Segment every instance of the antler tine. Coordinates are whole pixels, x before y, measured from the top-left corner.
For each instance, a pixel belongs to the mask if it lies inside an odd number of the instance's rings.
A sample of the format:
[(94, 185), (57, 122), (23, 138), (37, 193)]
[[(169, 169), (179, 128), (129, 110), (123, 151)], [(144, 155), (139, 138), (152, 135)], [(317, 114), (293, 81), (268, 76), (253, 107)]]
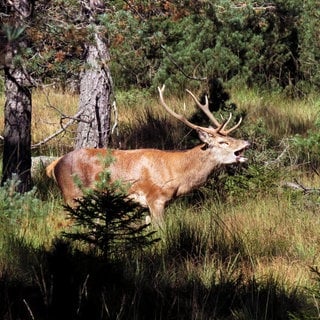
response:
[[(233, 131), (240, 126), (240, 125), (242, 121), (242, 117), (241, 116), (237, 124), (235, 125), (231, 128), (225, 131), (224, 132), (223, 130), (224, 134), (228, 135), (229, 133)], [(230, 118), (231, 120), (232, 115), (230, 112), (229, 120)], [(224, 125), (222, 129), (225, 127)], [(226, 121), (229, 122), (229, 121), (230, 120)]]
[(158, 87), (159, 94), (161, 103), (164, 108), (174, 117), (180, 121), (184, 123), (191, 128), (196, 130), (201, 129), (203, 130), (204, 128), (198, 126), (193, 124), (190, 122), (183, 116), (179, 114), (178, 114), (168, 107), (164, 100), (163, 95), (163, 93), (165, 89), (165, 85), (163, 85), (162, 88)]
[(224, 121), (222, 126), (221, 129), (222, 132), (225, 132), (225, 129), (228, 124), (230, 121), (232, 117), (232, 115), (230, 112), (228, 119)]
[(226, 127), (229, 123), (232, 117), (232, 113), (231, 112), (228, 118), (228, 119), (221, 124), (218, 121), (213, 115), (210, 111), (208, 105), (208, 98), (209, 97), (205, 96), (205, 101), (206, 101), (204, 105), (200, 103), (193, 93), (189, 90), (185, 90), (190, 94), (198, 106), (207, 116), (211, 122), (217, 126), (216, 131), (224, 135), (228, 135), (231, 132), (237, 128), (238, 128), (242, 121), (242, 117), (240, 119), (236, 125), (231, 128), (227, 130), (225, 130)]
[(204, 105), (200, 103), (193, 93), (190, 90), (186, 89), (187, 92), (191, 95), (193, 99), (196, 103), (199, 108), (204, 112), (212, 123), (218, 128), (219, 128), (222, 126), (209, 110), (209, 104), (207, 94), (205, 97), (205, 103)]
[(187, 91), (193, 98), (196, 103), (200, 108), (217, 127), (218, 128), (208, 128), (196, 125), (187, 120), (184, 116), (177, 113), (170, 108), (168, 106), (165, 102), (163, 97), (163, 93), (165, 89), (165, 85), (161, 86), (163, 87), (158, 87), (159, 97), (160, 95), (160, 101), (162, 105), (166, 110), (170, 114), (175, 118), (185, 124), (191, 128), (196, 130), (200, 130), (208, 133), (212, 135), (219, 133), (223, 135), (228, 135), (232, 131), (236, 129), (240, 124), (243, 118), (240, 118), (239, 122), (229, 130), (224, 130), (230, 121), (232, 117), (231, 112), (228, 119), (221, 124), (219, 123), (217, 119), (213, 116), (208, 107), (208, 99), (206, 96), (206, 102), (203, 106), (197, 99), (191, 91), (187, 90)]

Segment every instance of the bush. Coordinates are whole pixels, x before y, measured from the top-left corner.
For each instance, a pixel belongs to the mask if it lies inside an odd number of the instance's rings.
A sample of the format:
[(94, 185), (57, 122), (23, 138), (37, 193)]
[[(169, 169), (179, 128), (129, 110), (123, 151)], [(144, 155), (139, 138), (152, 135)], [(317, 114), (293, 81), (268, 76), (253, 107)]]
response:
[[(319, 87), (319, 69), (318, 64), (320, 43), (316, 35), (319, 27), (314, 0), (302, 5), (296, 0), (289, 1), (277, 0), (269, 4), (255, 2), (238, 5), (232, 1), (220, 0), (213, 3), (209, 1), (191, 3), (190, 1), (170, 5), (167, 9), (159, 8), (154, 4), (153, 10), (142, 22), (136, 12), (125, 11), (121, 9), (104, 21), (110, 33), (112, 44), (110, 48), (111, 54), (114, 58), (111, 67), (111, 73), (117, 75), (116, 82), (119, 87), (126, 88), (134, 86), (155, 88), (161, 83), (166, 83), (176, 93), (181, 92), (181, 88), (189, 87), (191, 89), (198, 87), (199, 80), (214, 78), (255, 87), (282, 90), (291, 95), (299, 95), (303, 92)], [(148, 8), (141, 4), (140, 12), (143, 16), (143, 7), (147, 12)], [(174, 13), (179, 10), (179, 15)]]
[(318, 118), (315, 123), (315, 131), (309, 130), (307, 136), (297, 135), (293, 138), (292, 142), (297, 154), (298, 161), (303, 164), (309, 167), (314, 168), (320, 168), (320, 161), (319, 157), (320, 149), (320, 131), (319, 133), (320, 125), (320, 118)]
[(75, 231), (70, 233), (65, 233), (65, 236), (71, 239), (89, 244), (90, 248), (96, 250), (106, 258), (115, 257), (119, 257), (122, 255), (130, 255), (138, 249), (142, 249), (155, 243), (158, 239), (154, 237), (155, 233), (147, 224), (142, 222), (145, 215), (146, 209), (141, 207), (127, 197), (125, 193), (117, 191), (115, 185), (110, 184), (106, 191), (94, 190), (88, 193), (83, 198), (78, 199), (75, 207), (65, 206), (71, 219), (75, 219), (75, 224), (80, 227)]
[(10, 222), (9, 225), (13, 225), (19, 221), (27, 215), (32, 217), (41, 215), (41, 212), (39, 212), (39, 209), (41, 201), (36, 197), (36, 190), (35, 188), (28, 192), (22, 194), (16, 191), (16, 187), (19, 182), (14, 179), (12, 180), (8, 180), (0, 189), (0, 222)]

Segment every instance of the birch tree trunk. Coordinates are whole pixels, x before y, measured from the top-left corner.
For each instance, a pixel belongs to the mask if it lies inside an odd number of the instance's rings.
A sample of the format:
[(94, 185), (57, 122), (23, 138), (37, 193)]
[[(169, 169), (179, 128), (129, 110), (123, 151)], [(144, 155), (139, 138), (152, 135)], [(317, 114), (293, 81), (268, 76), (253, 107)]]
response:
[[(86, 44), (86, 49), (85, 66), (80, 78), (80, 98), (79, 103), (80, 121), (78, 125), (75, 149), (80, 148), (89, 147), (98, 148), (107, 147), (110, 139), (111, 130), (111, 105), (110, 101), (112, 92), (112, 81), (108, 64), (110, 60), (109, 52), (107, 42), (99, 32), (98, 27), (93, 21), (93, 26), (95, 30), (94, 38), (92, 42)], [(91, 3), (91, 9), (94, 4)]]
[[(26, 46), (22, 40), (16, 39), (6, 45), (5, 60), (5, 78), (6, 100), (4, 110), (4, 142), (3, 157), (2, 184), (6, 181), (15, 178), (20, 182), (16, 187), (17, 192), (25, 192), (30, 190), (32, 186), (31, 175), (31, 113), (32, 109), (31, 96), (31, 86), (29, 76), (22, 65), (14, 65), (12, 58), (14, 55), (19, 54), (19, 49)], [(33, 6), (33, 1), (27, 0), (16, 0), (11, 3), (14, 18), (16, 23), (15, 28), (21, 28), (32, 13)]]

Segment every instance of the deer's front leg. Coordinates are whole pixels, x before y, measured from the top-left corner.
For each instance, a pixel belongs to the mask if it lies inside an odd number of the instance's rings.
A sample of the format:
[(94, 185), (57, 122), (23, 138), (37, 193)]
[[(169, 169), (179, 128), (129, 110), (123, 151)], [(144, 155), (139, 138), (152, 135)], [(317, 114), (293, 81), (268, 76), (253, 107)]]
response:
[(151, 222), (156, 225), (160, 226), (163, 224), (164, 216), (164, 211), (166, 203), (170, 199), (170, 195), (166, 192), (165, 193), (163, 188), (156, 185), (147, 181), (148, 183), (144, 182), (144, 183), (141, 182), (134, 185), (131, 190), (132, 193), (130, 197), (139, 203), (143, 206), (147, 206), (150, 212), (150, 216), (146, 216), (146, 223), (148, 224)]
[(148, 223), (152, 222), (155, 225), (159, 226), (163, 225), (164, 219), (164, 210), (166, 202), (164, 199), (154, 199), (156, 200), (148, 201), (148, 206), (150, 211), (151, 217), (149, 216), (147, 216), (146, 221)]

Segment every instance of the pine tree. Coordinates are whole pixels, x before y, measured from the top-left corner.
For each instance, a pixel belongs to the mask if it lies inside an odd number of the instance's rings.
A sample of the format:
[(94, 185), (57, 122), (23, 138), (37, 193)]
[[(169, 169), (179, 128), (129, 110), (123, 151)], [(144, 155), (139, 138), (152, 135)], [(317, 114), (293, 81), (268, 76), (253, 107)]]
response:
[(9, 13), (12, 23), (4, 26), (5, 40), (4, 56), (5, 87), (6, 91), (5, 114), (3, 161), (2, 185), (8, 180), (15, 179), (19, 181), (16, 188), (20, 192), (25, 192), (30, 190), (32, 186), (30, 168), (31, 170), (31, 115), (32, 111), (31, 92), (32, 80), (30, 74), (26, 68), (23, 60), (19, 60), (20, 53), (28, 44), (22, 36), (27, 25), (32, 16), (34, 2), (27, 0), (20, 0), (12, 2), (3, 8)]

